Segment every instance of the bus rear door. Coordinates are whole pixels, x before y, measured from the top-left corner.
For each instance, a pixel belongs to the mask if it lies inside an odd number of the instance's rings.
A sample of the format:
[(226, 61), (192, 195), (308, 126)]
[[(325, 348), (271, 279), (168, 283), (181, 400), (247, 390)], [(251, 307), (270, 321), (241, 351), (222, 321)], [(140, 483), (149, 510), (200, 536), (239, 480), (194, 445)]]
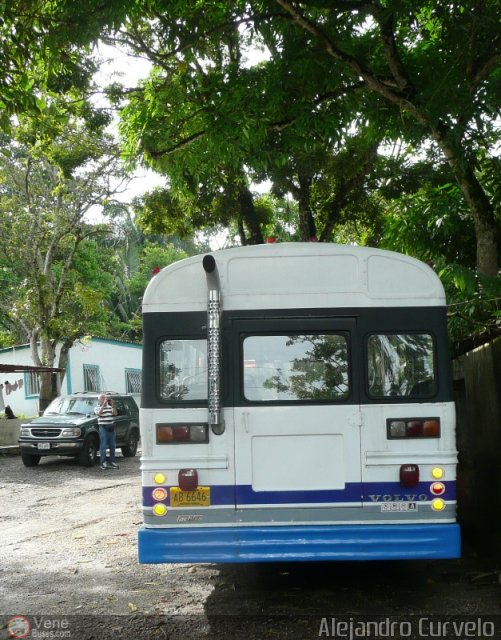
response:
[[(353, 351), (354, 319), (312, 318), (291, 318), (287, 319), (235, 321), (234, 365), (239, 383), (236, 387), (234, 416), (236, 507), (243, 510), (242, 521), (253, 518), (264, 521), (283, 522), (317, 519), (327, 521), (343, 521), (353, 517), (353, 508), (362, 504), (360, 433), (360, 414), (356, 390)], [(261, 518), (251, 515), (250, 510), (261, 509)], [(297, 511), (314, 507), (309, 516)]]

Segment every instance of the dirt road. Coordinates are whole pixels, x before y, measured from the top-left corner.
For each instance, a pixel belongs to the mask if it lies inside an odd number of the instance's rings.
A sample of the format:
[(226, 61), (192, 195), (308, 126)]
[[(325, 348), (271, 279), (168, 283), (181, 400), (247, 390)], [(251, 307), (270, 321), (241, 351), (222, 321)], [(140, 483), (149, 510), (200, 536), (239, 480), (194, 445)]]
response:
[[(0, 457), (1, 486), (0, 587), (0, 638), (14, 637), (91, 638), (158, 638), (176, 640), (183, 638), (264, 639), (335, 637), (356, 638), (356, 625), (371, 620), (383, 622), (389, 617), (400, 625), (392, 630), (391, 637), (432, 637), (435, 630), (443, 638), (442, 627), (429, 628), (430, 620), (440, 625), (443, 617), (467, 616), (466, 621), (477, 621), (470, 637), (490, 637), (490, 620), (501, 630), (501, 622), (491, 617), (501, 614), (501, 590), (495, 563), (487, 558), (480, 559), (469, 553), (461, 561), (373, 563), (304, 563), (292, 565), (137, 565), (137, 530), (141, 523), (139, 458), (118, 458), (120, 470), (102, 472), (98, 467), (86, 469), (67, 459), (46, 459), (37, 468), (24, 468), (18, 456)], [(347, 632), (335, 625), (351, 621), (351, 635)]]

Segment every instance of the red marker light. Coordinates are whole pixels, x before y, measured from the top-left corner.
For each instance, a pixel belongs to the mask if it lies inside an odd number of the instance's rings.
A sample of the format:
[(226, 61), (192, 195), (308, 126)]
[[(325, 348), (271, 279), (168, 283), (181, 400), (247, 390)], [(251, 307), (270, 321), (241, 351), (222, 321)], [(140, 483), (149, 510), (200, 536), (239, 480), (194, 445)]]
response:
[(190, 440), (190, 428), (187, 426), (179, 426), (177, 425), (173, 427), (174, 440), (178, 442), (184, 442)]
[(431, 485), (431, 492), (435, 495), (442, 495), (445, 491), (445, 485), (440, 482), (436, 482)]
[(422, 435), (423, 431), (423, 421), (412, 420), (407, 422), (407, 429), (406, 433), (407, 437), (418, 437)]
[(178, 482), (179, 486), (182, 491), (194, 491), (198, 486), (198, 474), (197, 470), (193, 469), (181, 469), (178, 474)]
[(407, 464), (405, 465), (401, 465), (400, 470), (400, 483), (402, 487), (410, 487), (408, 488), (416, 487), (419, 483), (419, 466), (415, 464)]

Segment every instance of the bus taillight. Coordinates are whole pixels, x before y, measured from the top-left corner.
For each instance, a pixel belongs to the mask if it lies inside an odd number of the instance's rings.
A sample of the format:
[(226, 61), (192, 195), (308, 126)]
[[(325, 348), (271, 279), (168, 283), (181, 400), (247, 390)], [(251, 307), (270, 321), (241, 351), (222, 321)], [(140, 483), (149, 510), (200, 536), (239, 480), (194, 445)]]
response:
[(440, 438), (440, 418), (420, 418), (418, 419), (387, 419), (387, 439), (412, 438)]
[(156, 424), (157, 444), (193, 443), (208, 443), (208, 427), (206, 423), (197, 423), (195, 424)]
[(419, 466), (415, 464), (406, 464), (400, 466), (400, 483), (402, 487), (410, 487), (408, 488), (416, 487), (419, 483)]
[(197, 470), (193, 469), (181, 469), (178, 474), (178, 480), (179, 488), (183, 491), (194, 491), (198, 486), (198, 474)]

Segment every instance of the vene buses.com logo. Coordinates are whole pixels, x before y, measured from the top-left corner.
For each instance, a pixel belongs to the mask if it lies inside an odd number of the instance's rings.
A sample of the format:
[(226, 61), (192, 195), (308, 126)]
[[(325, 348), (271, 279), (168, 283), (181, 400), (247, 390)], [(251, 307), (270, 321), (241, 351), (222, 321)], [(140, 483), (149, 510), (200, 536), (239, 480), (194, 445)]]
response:
[(10, 637), (19, 639), (28, 637), (31, 631), (31, 626), (29, 620), (24, 616), (13, 616), (8, 620), (7, 625), (7, 629)]

